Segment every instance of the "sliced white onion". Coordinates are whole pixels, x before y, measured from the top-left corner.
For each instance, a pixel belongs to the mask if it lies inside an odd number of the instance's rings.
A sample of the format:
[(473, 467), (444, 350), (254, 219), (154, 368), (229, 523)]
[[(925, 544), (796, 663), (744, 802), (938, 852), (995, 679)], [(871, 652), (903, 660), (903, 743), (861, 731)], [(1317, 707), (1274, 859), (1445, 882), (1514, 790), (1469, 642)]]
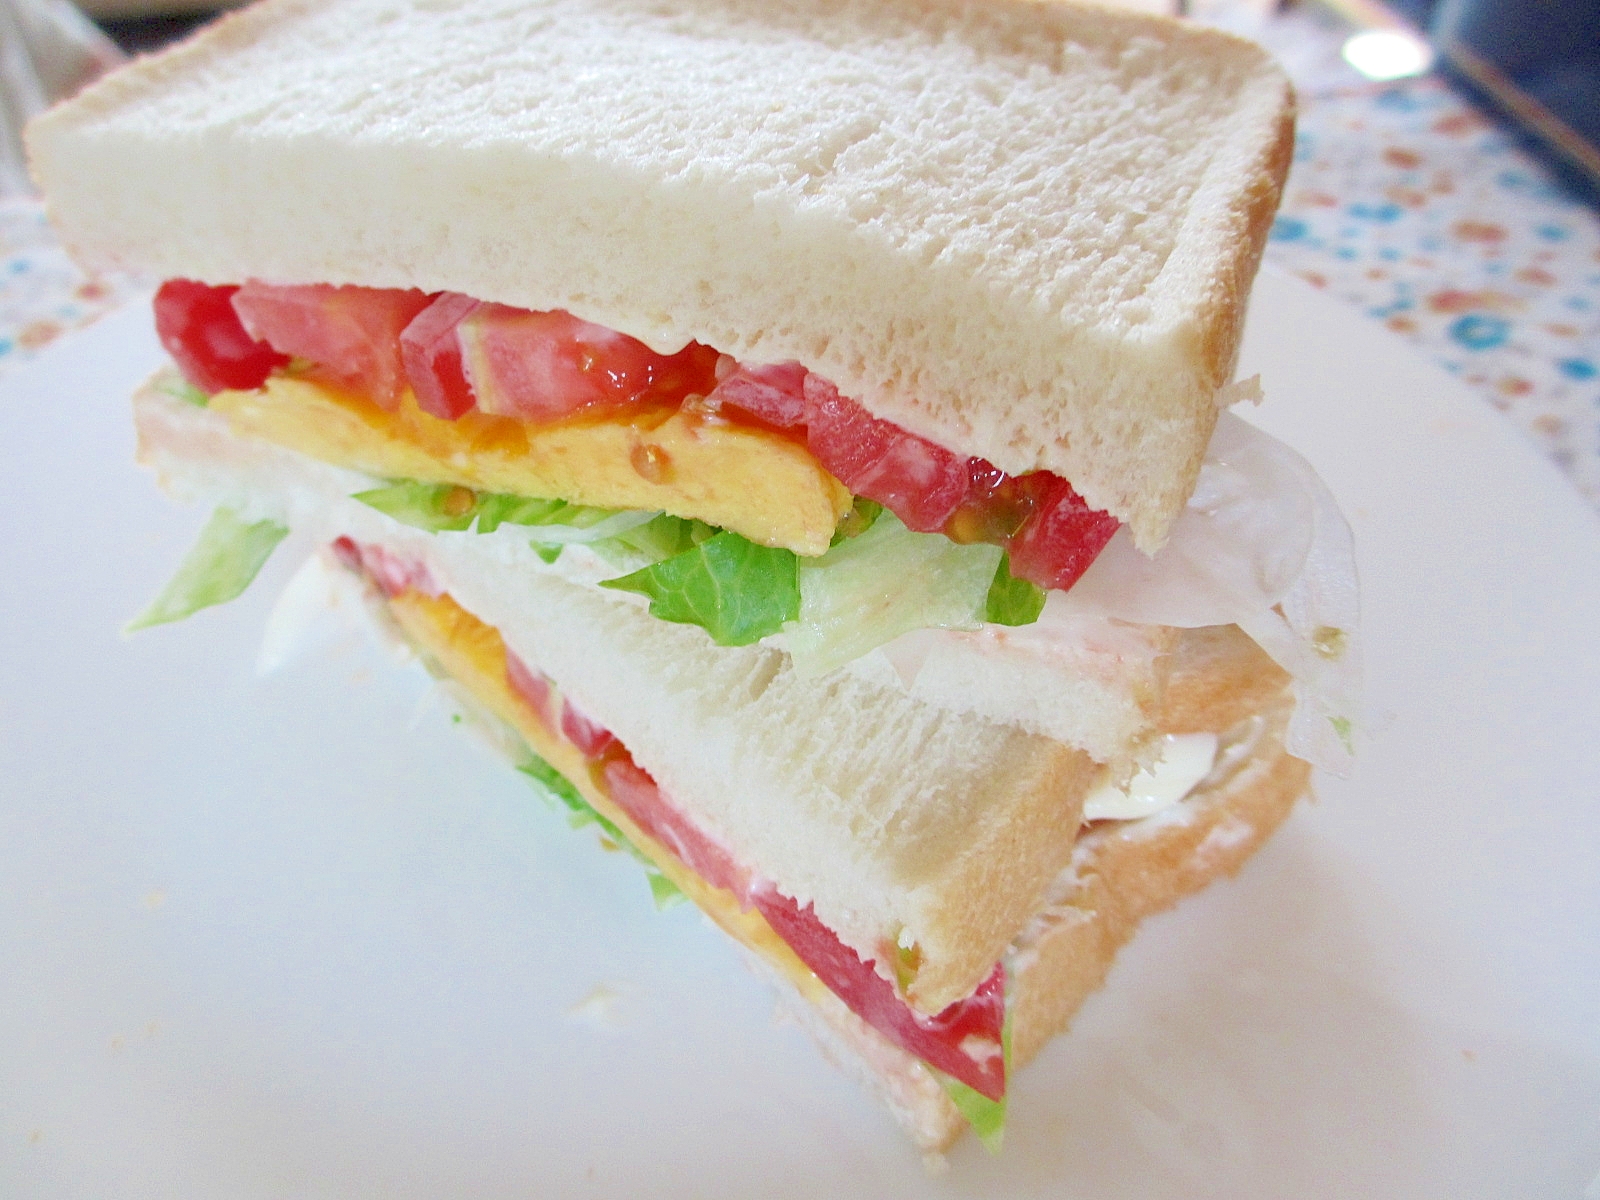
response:
[(1294, 678), (1297, 707), (1287, 738), (1291, 752), (1337, 774), (1349, 771), (1351, 734), (1357, 719), (1361, 681), (1358, 588), (1351, 533), (1330, 492), (1308, 463), (1291, 449), (1230, 412), (1221, 414), (1194, 493), (1165, 546), (1153, 557), (1144, 556), (1121, 531), (1065, 598), (1072, 610), (1128, 622), (1189, 627), (1236, 623)]

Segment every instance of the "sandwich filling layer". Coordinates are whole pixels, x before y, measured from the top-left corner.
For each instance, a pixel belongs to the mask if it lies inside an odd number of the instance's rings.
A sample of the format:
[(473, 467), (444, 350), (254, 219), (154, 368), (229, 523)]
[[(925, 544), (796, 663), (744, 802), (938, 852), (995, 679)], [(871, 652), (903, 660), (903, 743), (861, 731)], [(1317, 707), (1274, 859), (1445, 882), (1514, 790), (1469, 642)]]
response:
[[(810, 677), (839, 668), (894, 671), (906, 686), (942, 703), (1024, 726), (1112, 759), (1138, 736), (1130, 724), (1087, 742), (1059, 717), (1080, 702), (1047, 685), (1070, 675), (1047, 665), (1086, 615), (1148, 627), (1240, 624), (1297, 680), (1302, 703), (1289, 738), (1294, 752), (1336, 772), (1346, 765), (1359, 675), (1349, 534), (1325, 489), (1299, 458), (1231, 416), (1221, 420), (1194, 500), (1155, 561), (1135, 551), (1112, 519), (1086, 509), (1066, 481), (1042, 471), (1015, 478), (874, 418), (798, 363), (747, 367), (694, 342), (671, 356), (563, 313), (534, 313), (447, 294), (351, 287), (216, 287), (176, 281), (163, 287), (156, 308), (161, 334), (197, 391), (238, 432), (368, 476), (356, 497), (400, 521), (438, 532), (525, 525), (545, 561), (593, 548), (616, 565), (579, 565), (591, 583), (642, 596), (655, 617), (698, 625), (722, 646), (774, 639)], [(1047, 684), (1018, 689), (973, 661), (1003, 662)]]
[[(814, 557), (824, 553), (853, 495), (886, 506), (913, 532), (942, 533), (956, 543), (1000, 546), (1016, 576), (1044, 588), (1070, 588), (1119, 526), (1114, 518), (1090, 509), (1064, 479), (1044, 470), (1013, 478), (982, 458), (958, 454), (870, 414), (798, 363), (745, 365), (696, 342), (665, 356), (618, 332), (558, 312), (533, 312), (455, 294), (321, 285), (281, 287), (252, 282), (235, 289), (171, 280), (156, 296), (157, 328), (189, 381), (208, 393), (260, 389), (288, 371), (311, 386), (273, 387), (253, 406), (230, 398), (242, 427), (347, 466), (498, 491), (619, 508), (652, 508), (722, 526), (759, 543)], [(332, 422), (335, 431), (321, 438), (300, 429)], [(780, 515), (786, 506), (801, 510), (786, 522)]]

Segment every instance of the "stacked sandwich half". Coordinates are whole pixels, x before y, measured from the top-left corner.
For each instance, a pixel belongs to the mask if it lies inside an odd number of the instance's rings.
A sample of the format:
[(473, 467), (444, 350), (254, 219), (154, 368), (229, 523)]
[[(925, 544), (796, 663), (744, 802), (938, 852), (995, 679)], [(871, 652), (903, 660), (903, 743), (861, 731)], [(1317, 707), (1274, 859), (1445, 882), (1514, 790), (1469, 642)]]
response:
[(1289, 158), (1292, 102), (1284, 80), (1256, 48), (1215, 33), (1106, 11), (1029, 3), (871, 0), (264, 0), (171, 52), (132, 65), (32, 127), (33, 166), (65, 239), (87, 261), (157, 274), (156, 324), (176, 363), (135, 400), (141, 454), (174, 493), (216, 506), (201, 543), (143, 620), (170, 620), (239, 593), (289, 528), (316, 536), (324, 564), (361, 578), (384, 622), (469, 694), (540, 786), (638, 855), (658, 896), (687, 895), (768, 970), (842, 1061), (856, 1063), (922, 1147), (943, 1148), (968, 1125), (997, 1138), (1010, 1074), (1067, 1023), (1141, 918), (1239, 866), (1306, 789), (1310, 761), (1337, 768), (1347, 751), (1356, 655), (1348, 531), (1301, 459), (1225, 410), (1250, 389), (1231, 380), (1245, 301)]

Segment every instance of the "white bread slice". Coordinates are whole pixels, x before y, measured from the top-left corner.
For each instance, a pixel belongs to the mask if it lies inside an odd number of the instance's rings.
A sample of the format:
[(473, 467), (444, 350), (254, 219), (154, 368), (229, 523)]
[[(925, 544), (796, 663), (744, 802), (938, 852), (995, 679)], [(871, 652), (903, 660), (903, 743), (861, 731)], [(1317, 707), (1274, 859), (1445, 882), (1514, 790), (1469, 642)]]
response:
[(1014, 473), (1049, 468), (1130, 525), (1141, 548), (1155, 549), (1191, 491), (1215, 417), (1214, 394), (1231, 376), (1246, 297), (1291, 153), (1292, 98), (1286, 80), (1259, 48), (1213, 31), (1103, 9), (1005, 0), (267, 0), (169, 53), (137, 63), (36, 122), (28, 135), (34, 170), (64, 239), (85, 260), (213, 281), (329, 282), (451, 290), (532, 308), (560, 307), (668, 348), (696, 337), (750, 362), (800, 359), (880, 416)]
[[(1307, 785), (1309, 767), (1286, 754), (1282, 740), (1287, 713), (1286, 677), (1239, 630), (1222, 628), (1189, 632), (1174, 652), (1176, 684), (1162, 723), (1172, 733), (1194, 728), (1223, 733), (1223, 750), (1209, 777), (1176, 807), (1141, 821), (1095, 823), (1080, 839), (1069, 864), (1053, 882), (1039, 909), (1015, 932), (1005, 952), (1013, 1070), (1020, 1069), (1068, 1024), (1085, 998), (1104, 981), (1115, 955), (1143, 919), (1241, 866), (1287, 814)], [(756, 916), (704, 886), (655, 846), (651, 855), (746, 951), (750, 965), (775, 983), (788, 1011), (814, 1034), (837, 1065), (872, 1087), (919, 1147), (932, 1154), (945, 1150), (967, 1126), (938, 1081), (917, 1059), (879, 1034), (821, 985)], [(576, 751), (531, 720), (498, 671), (504, 644), (499, 634), (448, 600), (430, 601), (408, 592), (384, 606), (399, 633), (489, 718), (516, 731), (505, 744), (516, 754), (522, 737), (572, 779), (597, 806), (608, 807)], [(628, 818), (612, 809), (609, 814), (640, 847), (652, 843)]]

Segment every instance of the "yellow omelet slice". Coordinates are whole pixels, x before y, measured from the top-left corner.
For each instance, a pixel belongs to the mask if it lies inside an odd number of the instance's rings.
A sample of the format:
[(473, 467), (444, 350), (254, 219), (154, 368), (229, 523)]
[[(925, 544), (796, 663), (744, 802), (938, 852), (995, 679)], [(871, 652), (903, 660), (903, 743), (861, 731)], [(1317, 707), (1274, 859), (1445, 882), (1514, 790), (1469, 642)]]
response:
[(387, 412), (358, 396), (310, 379), (285, 376), (271, 378), (260, 391), (224, 391), (211, 398), (210, 407), (225, 414), (236, 433), (268, 440), (329, 463), (386, 478), (457, 484), (474, 490), (572, 502), (614, 509), (660, 510), (737, 532), (754, 542), (810, 556), (822, 555), (852, 501), (850, 493), (799, 444), (770, 430), (731, 423), (713, 414), (660, 405), (539, 425), (471, 411), (453, 422), (423, 413), (408, 392), (396, 412)]

